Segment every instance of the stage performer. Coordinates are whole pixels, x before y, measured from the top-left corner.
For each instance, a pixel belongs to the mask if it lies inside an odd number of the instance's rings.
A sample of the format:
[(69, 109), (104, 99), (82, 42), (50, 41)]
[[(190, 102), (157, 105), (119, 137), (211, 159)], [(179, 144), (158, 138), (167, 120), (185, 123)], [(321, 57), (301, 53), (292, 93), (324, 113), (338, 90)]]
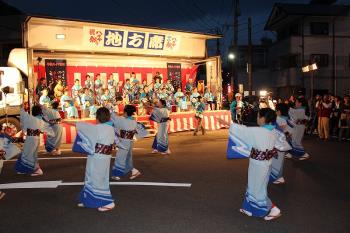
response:
[(49, 90), (45, 89), (42, 91), (42, 95), (40, 97), (39, 101), (40, 105), (44, 105), (48, 107), (51, 105), (51, 100), (48, 96), (48, 91)]
[[(114, 129), (110, 120), (110, 111), (106, 108), (102, 107), (97, 110), (96, 117), (96, 124), (92, 124), (84, 122), (77, 122), (76, 126), (80, 142), (76, 143), (88, 153), (87, 158), (85, 176), (84, 186), (80, 193), (78, 207), (96, 208), (100, 211), (103, 212), (112, 210), (115, 206), (114, 200), (111, 194), (109, 182), (110, 164), (113, 145), (115, 140)], [(73, 124), (69, 122), (65, 122), (68, 124)]]
[(94, 83), (95, 93), (99, 93), (100, 89), (102, 89), (103, 84), (101, 80), (100, 74), (97, 74), (96, 77), (96, 79)]
[(88, 117), (89, 117), (90, 107), (94, 105), (94, 101), (92, 96), (90, 94), (90, 90), (88, 88), (84, 88), (84, 92), (81, 97), (82, 106), (81, 106), (83, 118)]
[(69, 93), (67, 89), (66, 91), (65, 89), (64, 94), (61, 98), (60, 103), (61, 101), (61, 107), (63, 112), (64, 110), (67, 114), (67, 118), (78, 118), (78, 111), (76, 107), (75, 108), (74, 103), (72, 99), (69, 95)]
[(32, 108), (32, 115), (30, 115), (22, 108), (20, 112), (20, 119), (22, 131), (26, 133), (26, 137), (24, 145), (23, 150), (16, 163), (15, 169), (18, 174), (29, 174), (32, 176), (39, 176), (44, 174), (38, 163), (37, 156), (40, 144), (40, 134), (46, 132), (47, 136), (54, 137), (55, 135), (52, 129), (47, 122), (44, 121), (42, 117), (42, 108), (38, 105), (34, 105)]
[[(286, 140), (284, 134), (279, 134), (275, 128), (276, 115), (274, 111), (268, 108), (264, 108), (259, 110), (257, 122), (260, 127), (249, 127), (242, 125), (232, 123), (230, 127), (230, 133), (242, 143), (239, 151), (245, 151), (249, 154), (248, 183), (243, 205), (240, 212), (249, 216), (260, 217), (267, 221), (275, 219), (281, 216), (281, 211), (269, 198), (267, 194), (267, 188), (271, 169), (272, 157), (277, 156), (277, 150), (285, 151), (290, 149), (290, 147)], [(228, 150), (233, 150), (233, 148), (228, 148)]]
[(153, 111), (149, 119), (157, 123), (158, 123), (158, 129), (152, 146), (153, 150), (152, 153), (160, 153), (165, 155), (171, 153), (168, 142), (168, 121), (170, 120), (169, 115), (169, 111), (166, 105), (166, 101), (162, 99), (161, 99), (157, 101), (157, 106), (153, 108)]
[[(285, 180), (283, 176), (283, 172), (284, 160), (286, 153), (285, 151), (277, 151), (278, 155), (277, 157), (273, 157), (272, 160), (272, 165), (270, 177), (270, 181), (274, 183), (275, 184), (284, 184)], [(276, 123), (276, 130), (286, 135), (286, 139), (290, 137), (290, 129), (287, 122), (288, 118), (288, 112), (289, 108), (288, 104), (280, 103), (276, 105), (276, 112), (277, 116)]]
[(202, 97), (200, 96), (197, 97), (198, 101), (195, 106), (195, 112), (196, 110), (195, 117), (197, 121), (197, 125), (194, 131), (194, 136), (197, 136), (198, 131), (201, 130), (203, 136), (205, 133), (205, 126), (204, 128), (203, 123), (204, 113), (206, 106), (202, 101)]
[(43, 116), (44, 114), (43, 119), (50, 124), (50, 126), (54, 132), (54, 136), (52, 136), (48, 135), (46, 140), (45, 143), (45, 148), (47, 152), (52, 154), (53, 155), (61, 155), (60, 147), (61, 145), (63, 128), (61, 122), (61, 117), (58, 110), (59, 103), (54, 101), (51, 105), (52, 109), (47, 108), (46, 106), (42, 106)]
[(193, 92), (190, 97), (191, 104), (193, 109), (195, 110), (195, 106), (198, 101), (198, 98), (200, 95), (195, 87), (193, 90)]
[(305, 160), (309, 158), (311, 156), (307, 153), (306, 153), (304, 148), (302, 144), (302, 142), (304, 135), (307, 122), (309, 118), (307, 117), (305, 113), (306, 105), (307, 105), (306, 100), (302, 97), (298, 97), (295, 101), (295, 107), (289, 109), (289, 118), (290, 118), (288, 122), (289, 125), (292, 129), (291, 135), (291, 139), (290, 143), (292, 147), (292, 150), (284, 157), (289, 158), (290, 158), (294, 157), (300, 160)]
[(133, 96), (132, 87), (130, 83), (130, 79), (126, 79), (123, 89), (124, 96), (126, 97), (126, 101), (127, 105), (128, 103), (132, 103), (133, 99)]
[(137, 122), (133, 117), (136, 111), (136, 107), (132, 105), (126, 105), (124, 109), (124, 116), (120, 117), (113, 113), (112, 116), (112, 121), (114, 126), (117, 139), (117, 144), (116, 142), (118, 148), (114, 165), (112, 169), (112, 174), (111, 179), (115, 180), (119, 180), (126, 175), (131, 172), (130, 180), (134, 179), (141, 175), (141, 172), (134, 167), (133, 162), (133, 157), (132, 153), (134, 136), (142, 138), (148, 135), (148, 132), (143, 124)]
[(210, 88), (206, 88), (206, 90), (204, 96), (204, 100), (205, 98), (207, 105), (208, 103), (208, 107), (211, 109), (209, 110), (213, 110), (215, 109), (214, 104), (214, 97), (211, 91), (210, 92)]
[(64, 91), (64, 87), (61, 79), (58, 79), (57, 83), (54, 89), (54, 94), (55, 98), (59, 101), (61, 97), (62, 96)]
[[(182, 91), (180, 87), (176, 90), (178, 91), (174, 94), (175, 103), (177, 107), (177, 112), (180, 112), (182, 110), (184, 93)], [(187, 102), (186, 105), (187, 107)]]
[(162, 86), (163, 86), (161, 83), (161, 78), (155, 78), (155, 83), (153, 89), (153, 90), (156, 95), (160, 94), (162, 90)]
[(84, 83), (84, 88), (86, 88), (90, 90), (93, 90), (94, 84), (92, 80), (91, 79), (90, 75), (86, 75), (86, 77), (85, 75), (86, 79)]

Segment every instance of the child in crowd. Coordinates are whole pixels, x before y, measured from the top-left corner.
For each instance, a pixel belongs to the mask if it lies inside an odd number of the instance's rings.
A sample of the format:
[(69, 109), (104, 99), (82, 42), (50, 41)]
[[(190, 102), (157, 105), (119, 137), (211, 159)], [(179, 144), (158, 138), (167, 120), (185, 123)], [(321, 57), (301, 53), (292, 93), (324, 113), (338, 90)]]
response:
[[(100, 211), (103, 212), (112, 210), (115, 206), (115, 204), (110, 191), (109, 180), (110, 163), (113, 145), (115, 140), (114, 129), (110, 120), (110, 113), (107, 108), (101, 107), (96, 111), (96, 125), (84, 122), (77, 122), (76, 125), (78, 135), (76, 140), (79, 140), (74, 145), (78, 145), (86, 151), (87, 155), (87, 161), (86, 166), (84, 186), (80, 193), (78, 207), (96, 208)], [(68, 124), (73, 124), (69, 122), (65, 122)]]
[(134, 179), (141, 175), (141, 172), (135, 168), (134, 169), (132, 151), (133, 147), (133, 140), (135, 135), (139, 137), (145, 137), (148, 133), (144, 126), (136, 121), (133, 117), (136, 111), (136, 107), (132, 105), (126, 105), (124, 109), (124, 116), (120, 117), (112, 113), (112, 121), (115, 129), (116, 137), (118, 138), (117, 143), (118, 150), (116, 156), (115, 162), (112, 171), (112, 175), (111, 179), (115, 180), (119, 180), (131, 171), (130, 181)]
[(42, 115), (42, 110), (40, 106), (34, 105), (32, 108), (32, 115), (30, 115), (22, 108), (20, 112), (20, 118), (22, 130), (26, 134), (26, 138), (22, 152), (16, 163), (15, 169), (18, 174), (29, 174), (32, 176), (38, 176), (43, 175), (43, 172), (39, 165), (37, 160), (37, 156), (40, 144), (40, 134), (45, 133), (50, 137), (54, 137), (55, 135), (52, 129), (48, 123), (44, 122)]

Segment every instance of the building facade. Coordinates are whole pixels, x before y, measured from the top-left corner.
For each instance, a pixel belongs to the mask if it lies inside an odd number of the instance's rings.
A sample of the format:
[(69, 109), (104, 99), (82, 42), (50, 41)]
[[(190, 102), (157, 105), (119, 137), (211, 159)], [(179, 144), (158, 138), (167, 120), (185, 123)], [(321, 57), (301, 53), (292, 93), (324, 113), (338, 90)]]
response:
[[(275, 85), (278, 96), (287, 96), (303, 90), (307, 96), (311, 94), (311, 75), (314, 75), (314, 94), (321, 93), (333, 93), (337, 95), (341, 95), (349, 94), (350, 86), (350, 10), (349, 5), (317, 4), (312, 3), (308, 4), (275, 4), (265, 27), (265, 30), (274, 31), (277, 39), (275, 43), (270, 46), (268, 54), (269, 68), (271, 72), (271, 77)], [(316, 62), (318, 69), (313, 73), (302, 73), (302, 67)]]

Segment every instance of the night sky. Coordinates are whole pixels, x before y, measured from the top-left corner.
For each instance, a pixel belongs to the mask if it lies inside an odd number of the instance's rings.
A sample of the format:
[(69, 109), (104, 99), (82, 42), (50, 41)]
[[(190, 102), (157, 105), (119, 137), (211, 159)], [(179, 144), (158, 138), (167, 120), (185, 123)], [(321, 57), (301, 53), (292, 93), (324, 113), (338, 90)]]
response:
[[(221, 41), (221, 49), (226, 54), (228, 45), (232, 42), (232, 27), (225, 27), (224, 25), (232, 24), (233, 0), (133, 0), (88, 0), (82, 1), (62, 0), (58, 1), (42, 0), (4, 0), (8, 3), (26, 12), (36, 14), (101, 21), (107, 21), (119, 23), (149, 26), (154, 26), (167, 28), (210, 33), (215, 33), (217, 28), (223, 33), (224, 37)], [(253, 23), (253, 37), (254, 43), (259, 43), (261, 37), (265, 36), (273, 38), (274, 34), (271, 32), (264, 32), (263, 27), (271, 11), (272, 7), (275, 2), (292, 3), (308, 3), (310, 0), (240, 0), (241, 15), (239, 18), (239, 44), (246, 44), (247, 38), (247, 18), (251, 15)], [(211, 43), (209, 47), (209, 53), (215, 52), (215, 43)], [(342, 0), (337, 3), (349, 3), (349, 0)]]

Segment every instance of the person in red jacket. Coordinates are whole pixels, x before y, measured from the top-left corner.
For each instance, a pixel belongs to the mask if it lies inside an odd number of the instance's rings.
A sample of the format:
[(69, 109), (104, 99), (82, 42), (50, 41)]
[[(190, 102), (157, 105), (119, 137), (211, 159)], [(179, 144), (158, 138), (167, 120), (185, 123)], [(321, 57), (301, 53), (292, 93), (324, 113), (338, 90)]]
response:
[(318, 111), (318, 131), (320, 139), (323, 139), (328, 140), (329, 138), (329, 122), (332, 109), (332, 104), (329, 99), (329, 97), (328, 95), (324, 95), (323, 99), (320, 101), (318, 103), (316, 107)]

